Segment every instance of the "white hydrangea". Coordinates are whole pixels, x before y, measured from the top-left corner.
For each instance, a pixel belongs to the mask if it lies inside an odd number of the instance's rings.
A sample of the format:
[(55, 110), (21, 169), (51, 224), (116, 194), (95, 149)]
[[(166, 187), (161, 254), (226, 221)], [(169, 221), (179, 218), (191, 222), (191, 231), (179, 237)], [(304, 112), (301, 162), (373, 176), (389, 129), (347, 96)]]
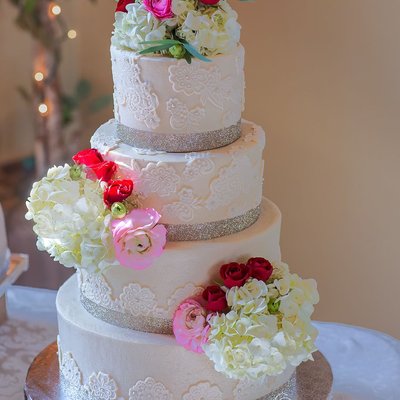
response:
[[(231, 311), (226, 314), (217, 314), (210, 317), (209, 322), (211, 328), (208, 341), (203, 347), (206, 354), (214, 363), (216, 370), (234, 379), (257, 379), (268, 375), (272, 376), (280, 374), (290, 365), (297, 366), (302, 362), (312, 358), (312, 353), (316, 351), (315, 342), (317, 335), (317, 330), (312, 326), (310, 317), (319, 298), (315, 280), (303, 280), (298, 275), (290, 273), (287, 265), (282, 263), (273, 263), (274, 271), (268, 283), (252, 279), (248, 280), (242, 287), (235, 287), (228, 290), (226, 296)], [(273, 307), (269, 308), (272, 303)]]
[(230, 289), (227, 293), (227, 302), (229, 307), (233, 307), (235, 309), (241, 309), (242, 312), (246, 314), (253, 313), (260, 313), (264, 311), (268, 306), (268, 288), (265, 282), (254, 279), (250, 279), (241, 287), (234, 287)]
[(114, 30), (112, 40), (112, 44), (117, 47), (130, 49), (135, 51), (139, 51), (150, 46), (141, 44), (139, 43), (146, 41), (160, 40), (166, 38), (167, 28), (168, 22), (160, 21), (144, 8), (143, 4), (137, 3), (133, 3), (126, 6), (127, 12), (115, 12), (115, 19)]
[(83, 268), (92, 272), (104, 269), (112, 265), (117, 265), (114, 255), (111, 232), (109, 228), (111, 217), (109, 210), (105, 207), (102, 196), (102, 192), (99, 182), (84, 178), (77, 180), (72, 180), (70, 176), (70, 165), (51, 168), (46, 177), (34, 184), (27, 202), (28, 211), (25, 218), (34, 221), (34, 232), (38, 235), (37, 245), (38, 249), (47, 251), (54, 259), (67, 267)]
[(201, 53), (206, 56), (215, 56), (213, 55), (228, 53), (236, 47), (240, 40), (240, 33), (241, 27), (237, 20), (238, 16), (226, 0), (222, 0), (218, 3), (218, 7), (212, 7), (200, 6), (196, 9), (193, 5), (193, 0), (175, 0), (173, 4), (173, 9), (178, 17), (179, 24), (176, 30), (176, 35), (187, 41), (197, 49)]

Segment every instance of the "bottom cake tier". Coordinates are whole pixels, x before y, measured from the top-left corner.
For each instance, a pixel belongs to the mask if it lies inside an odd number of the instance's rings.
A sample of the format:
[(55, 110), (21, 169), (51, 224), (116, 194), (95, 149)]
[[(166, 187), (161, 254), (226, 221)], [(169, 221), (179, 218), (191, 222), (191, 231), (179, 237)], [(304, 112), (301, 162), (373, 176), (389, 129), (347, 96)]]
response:
[(77, 280), (74, 275), (60, 288), (57, 298), (57, 306), (59, 326), (59, 352), (61, 379), (69, 400), (81, 399), (100, 400), (256, 400), (270, 399), (269, 394), (276, 393), (276, 398), (293, 390), (294, 383), (295, 367), (290, 367), (283, 374), (257, 381), (238, 381), (229, 379), (215, 370), (213, 365), (206, 356), (190, 352), (177, 345), (173, 336), (144, 333), (114, 326), (97, 319), (87, 312), (80, 303)]

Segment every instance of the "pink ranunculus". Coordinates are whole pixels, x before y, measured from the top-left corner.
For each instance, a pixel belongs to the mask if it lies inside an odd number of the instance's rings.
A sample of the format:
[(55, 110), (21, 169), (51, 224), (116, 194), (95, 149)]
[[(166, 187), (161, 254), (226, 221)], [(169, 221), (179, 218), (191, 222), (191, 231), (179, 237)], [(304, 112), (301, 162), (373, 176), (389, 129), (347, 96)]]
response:
[(199, 302), (193, 299), (188, 299), (181, 303), (176, 311), (173, 318), (173, 330), (177, 343), (186, 349), (198, 353), (205, 353), (202, 347), (207, 341), (210, 328), (207, 322), (207, 313), (206, 311)]
[(113, 237), (115, 251), (117, 260), (124, 266), (130, 268), (138, 270), (145, 269), (151, 266), (155, 259), (161, 255), (165, 246), (167, 230), (163, 225), (157, 225), (161, 217), (155, 209), (134, 209), (122, 219), (113, 220), (111, 226)]
[(143, 0), (142, 4), (145, 8), (148, 11), (156, 17), (157, 19), (162, 20), (168, 19), (174, 17), (174, 15), (172, 11), (172, 0)]

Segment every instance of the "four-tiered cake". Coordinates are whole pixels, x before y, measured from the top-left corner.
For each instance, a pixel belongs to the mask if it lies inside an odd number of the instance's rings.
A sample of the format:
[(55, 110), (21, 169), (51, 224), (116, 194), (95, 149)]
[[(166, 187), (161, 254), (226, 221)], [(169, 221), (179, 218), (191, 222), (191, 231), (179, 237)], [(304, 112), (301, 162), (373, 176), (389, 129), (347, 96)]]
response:
[(295, 398), (295, 367), (312, 356), (316, 333), (310, 322), (313, 306), (318, 300), (315, 283), (290, 273), (281, 260), (280, 245), (281, 214), (277, 206), (262, 196), (265, 134), (262, 128), (241, 118), (244, 102), (244, 50), (240, 43), (236, 14), (225, 0), (144, 0), (140, 1), (119, 1), (111, 52), (114, 87), (115, 118), (99, 128), (92, 138), (92, 149), (74, 155), (75, 165), (53, 168), (41, 182), (35, 184), (28, 203), (28, 217), (34, 220), (39, 246), (67, 267), (77, 267), (78, 273), (60, 288), (57, 299), (59, 323), (59, 363), (64, 390), (70, 399), (173, 400), (244, 400)]

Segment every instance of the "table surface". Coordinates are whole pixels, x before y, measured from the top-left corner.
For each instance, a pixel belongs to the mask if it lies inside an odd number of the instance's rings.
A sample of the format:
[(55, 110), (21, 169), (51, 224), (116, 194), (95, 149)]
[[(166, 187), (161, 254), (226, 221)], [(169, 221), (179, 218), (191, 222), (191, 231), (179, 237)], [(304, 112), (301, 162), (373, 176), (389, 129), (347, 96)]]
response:
[[(321, 352), (326, 356), (332, 367), (334, 376), (334, 400), (400, 400), (400, 342), (385, 334), (362, 328), (334, 323), (327, 323), (315, 322), (320, 333), (317, 344)], [(0, 400), (21, 400), (23, 396), (23, 387), (28, 367), (36, 354), (56, 339), (57, 327), (55, 300), (56, 292), (45, 290), (14, 286), (7, 293), (8, 310), (10, 318), (6, 323), (0, 326)]]

